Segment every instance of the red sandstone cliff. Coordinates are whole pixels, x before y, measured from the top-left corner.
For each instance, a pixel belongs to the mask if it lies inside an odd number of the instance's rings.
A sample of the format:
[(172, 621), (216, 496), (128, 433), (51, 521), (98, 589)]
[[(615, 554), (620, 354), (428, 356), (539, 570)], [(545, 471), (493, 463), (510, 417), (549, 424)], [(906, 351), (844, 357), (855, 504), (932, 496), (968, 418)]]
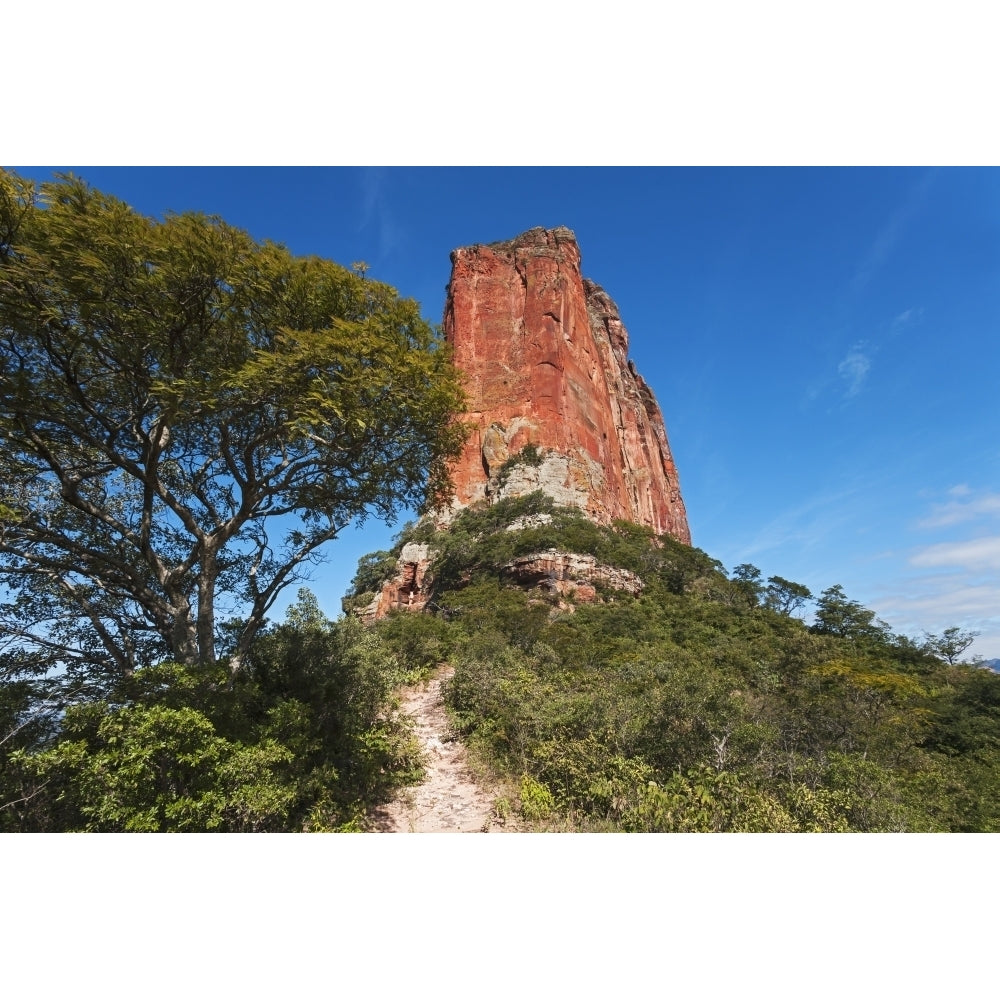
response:
[[(541, 489), (561, 504), (579, 507), (600, 524), (619, 519), (641, 524), (690, 544), (689, 528), (661, 412), (651, 391), (627, 358), (628, 336), (616, 306), (602, 288), (581, 276), (579, 247), (571, 230), (536, 228), (506, 242), (455, 249), (443, 323), (458, 369), (464, 373), (471, 407), (464, 418), (473, 428), (460, 459), (451, 467), (455, 491), (451, 513), (481, 499), (496, 500)], [(545, 586), (561, 597), (572, 593), (575, 601), (597, 600), (596, 583), (637, 594), (643, 581), (623, 570), (598, 565), (593, 556), (548, 551), (519, 559), (504, 568), (504, 575), (520, 586)], [(372, 620), (395, 608), (421, 610), (431, 597), (433, 554), (425, 544), (404, 546), (394, 576), (361, 614)], [(522, 448), (535, 446), (529, 461)]]
[[(455, 249), (444, 317), (445, 334), (453, 347), (456, 366), (465, 374), (470, 406), (466, 419), (474, 426), (462, 456), (453, 468), (456, 506), (462, 507), (488, 496), (496, 498), (543, 489), (561, 503), (577, 506), (600, 524), (623, 518), (690, 544), (690, 532), (661, 413), (650, 389), (627, 359), (628, 335), (614, 302), (599, 286), (581, 277), (579, 249), (572, 231), (562, 227), (551, 230), (536, 228), (506, 242)], [(509, 464), (499, 476), (501, 467), (527, 444), (534, 444), (543, 459), (539, 465)]]

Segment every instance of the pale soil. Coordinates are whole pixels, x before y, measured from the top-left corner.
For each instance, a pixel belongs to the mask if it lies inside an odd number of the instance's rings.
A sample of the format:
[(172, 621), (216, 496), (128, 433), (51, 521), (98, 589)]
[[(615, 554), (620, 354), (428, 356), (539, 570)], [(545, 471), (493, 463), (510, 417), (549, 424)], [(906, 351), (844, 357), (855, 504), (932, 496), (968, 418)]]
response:
[(426, 776), (420, 785), (403, 790), (395, 801), (377, 808), (371, 815), (372, 829), (377, 832), (486, 832), (512, 828), (508, 819), (506, 826), (496, 810), (496, 802), (504, 793), (498, 786), (491, 786), (475, 776), (469, 767), (466, 750), (461, 741), (451, 735), (441, 692), (441, 684), (451, 676), (451, 668), (441, 667), (431, 680), (404, 690), (401, 694), (401, 710), (415, 720), (414, 732), (423, 750)]

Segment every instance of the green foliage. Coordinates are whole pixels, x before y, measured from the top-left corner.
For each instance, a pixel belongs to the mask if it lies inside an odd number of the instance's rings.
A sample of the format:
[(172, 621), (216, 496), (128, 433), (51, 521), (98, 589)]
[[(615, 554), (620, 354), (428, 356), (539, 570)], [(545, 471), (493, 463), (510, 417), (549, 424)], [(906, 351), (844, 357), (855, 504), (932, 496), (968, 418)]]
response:
[(817, 602), (814, 624), (811, 629), (818, 634), (832, 635), (850, 640), (856, 644), (883, 643), (889, 639), (888, 627), (875, 619), (875, 614), (856, 601), (848, 599), (840, 585), (835, 585), (823, 591)]
[(294, 746), (300, 768), (332, 769), (336, 772), (340, 799), (379, 797), (397, 784), (407, 784), (419, 770), (415, 748), (406, 723), (395, 714), (393, 690), (408, 677), (405, 667), (377, 633), (349, 617), (333, 623), (324, 620), (306, 628), (286, 624), (272, 629), (256, 644), (248, 666), (248, 680), (234, 689), (249, 717), (266, 734)]
[(427, 677), (431, 671), (442, 664), (449, 656), (452, 648), (451, 633), (446, 623), (440, 618), (430, 615), (416, 615), (405, 612), (394, 612), (375, 625), (378, 635), (387, 648), (392, 649), (407, 681), (413, 681)]
[(936, 698), (927, 741), (934, 749), (959, 754), (970, 754), (1000, 752), (1000, 677), (990, 670), (953, 669), (946, 675), (947, 685)]
[[(480, 756), (521, 787), (521, 815), (550, 829), (657, 831), (805, 832), (998, 829), (1000, 814), (993, 789), (1000, 774), (1000, 679), (986, 671), (948, 665), (921, 644), (897, 635), (836, 586), (822, 593), (813, 627), (792, 616), (810, 596), (807, 588), (778, 576), (763, 583), (758, 569), (744, 564), (727, 577), (719, 563), (701, 552), (631, 525), (598, 526), (538, 495), (465, 510), (447, 530), (434, 533), (437, 617), (420, 617), (420, 631), (434, 621), (433, 650), (444, 652), (455, 672), (445, 694), (458, 730)], [(550, 548), (580, 553), (638, 574), (646, 585), (638, 598), (608, 591), (603, 602), (561, 608), (555, 598), (511, 585), (502, 567), (514, 557)], [(401, 615), (380, 627), (382, 637), (396, 650), (425, 641), (406, 637), (415, 616)]]
[(496, 579), (480, 579), (456, 591), (443, 594), (441, 600), (449, 615), (461, 622), (462, 634), (470, 637), (469, 648), (478, 650), (485, 641), (484, 636), (491, 636), (519, 650), (529, 650), (548, 622), (551, 606), (547, 602), (530, 596), (517, 588), (506, 586)]
[(429, 543), (439, 537), (437, 528), (431, 518), (423, 518), (416, 522), (408, 522), (396, 538), (392, 553), (397, 554), (405, 544), (410, 542), (419, 543)]
[(768, 608), (782, 614), (790, 615), (801, 608), (806, 602), (812, 599), (812, 595), (807, 587), (779, 576), (768, 577), (768, 585), (764, 593), (764, 603)]
[(391, 578), (395, 570), (398, 555), (392, 551), (380, 550), (361, 557), (358, 564), (357, 570), (343, 603), (345, 612), (363, 609), (373, 600), (385, 581)]
[(294, 798), (294, 789), (279, 780), (277, 771), (293, 759), (288, 749), (268, 739), (250, 747), (219, 737), (208, 717), (192, 708), (171, 709), (160, 705), (113, 708), (100, 704), (68, 710), (63, 729), (64, 737), (53, 749), (18, 761), (32, 769), (39, 779), (53, 783), (59, 808), (71, 821), (69, 829), (132, 832), (228, 830), (233, 832), (283, 829)]
[(358, 562), (358, 570), (351, 582), (351, 594), (375, 593), (391, 575), (396, 566), (396, 556), (384, 549), (362, 557)]
[(749, 833), (772, 832), (794, 832), (800, 829), (794, 818), (778, 799), (731, 773), (701, 769), (682, 775), (674, 775), (662, 786), (655, 783), (648, 784), (626, 816), (624, 825), (627, 830), (646, 832), (730, 832)]
[(179, 831), (225, 831), (229, 832), (356, 829), (369, 807), (420, 776), (419, 750), (405, 721), (397, 716), (392, 692), (406, 672), (378, 634), (349, 619), (334, 623), (325, 619), (309, 591), (300, 591), (298, 603), (290, 608), (285, 623), (261, 634), (235, 683), (224, 664), (190, 665), (166, 662), (139, 669), (118, 685), (112, 700), (86, 700), (70, 707), (46, 740), (24, 745), (0, 760), (0, 830)]
[[(0, 583), (12, 596), (0, 615), (0, 635), (66, 671), (72, 684), (86, 677), (105, 692), (122, 675), (167, 658), (188, 664), (214, 662), (226, 628), (230, 668), (237, 672), (278, 593), (352, 520), (373, 513), (390, 519), (401, 508), (435, 499), (446, 480), (446, 463), (460, 445), (463, 396), (442, 339), (395, 290), (324, 259), (295, 257), (280, 245), (259, 242), (221, 220), (189, 213), (153, 220), (70, 176), (40, 187), (4, 170), (0, 175)], [(226, 624), (216, 619), (220, 606), (238, 608), (242, 616)]]
[(520, 806), (522, 816), (529, 821), (537, 821), (546, 819), (553, 811), (555, 804), (552, 794), (546, 786), (527, 775), (522, 775), (520, 790)]
[(749, 607), (755, 607), (759, 603), (764, 592), (764, 588), (761, 579), (762, 575), (760, 570), (751, 564), (745, 563), (737, 566), (733, 569), (731, 576), (736, 595)]
[(850, 829), (867, 832), (900, 832), (919, 827), (919, 818), (916, 823), (913, 816), (908, 814), (898, 788), (897, 777), (891, 769), (864, 754), (844, 754), (830, 753), (823, 784), (832, 791), (841, 793), (846, 819)]
[(954, 665), (963, 652), (972, 644), (979, 633), (971, 631), (962, 631), (958, 626), (945, 629), (941, 636), (931, 635), (926, 636), (926, 648), (934, 654), (946, 660), (949, 665)]
[[(666, 535), (656, 539), (650, 530), (627, 522), (617, 522), (610, 528), (601, 528), (575, 508), (559, 508), (544, 491), (502, 500), (494, 504), (481, 503), (464, 509), (445, 530), (437, 531), (428, 520), (405, 528), (388, 554), (376, 553), (361, 559), (352, 595), (359, 594), (359, 585), (369, 583), (371, 565), (383, 565), (397, 558), (404, 544), (413, 541), (427, 542), (436, 553), (432, 570), (436, 600), (446, 608), (451, 594), (475, 581), (504, 579), (504, 567), (515, 558), (551, 549), (593, 555), (601, 563), (630, 570), (655, 588), (680, 593), (693, 589), (714, 593), (729, 585), (721, 565), (701, 551), (682, 544)], [(531, 526), (510, 530), (511, 526), (526, 522)]]

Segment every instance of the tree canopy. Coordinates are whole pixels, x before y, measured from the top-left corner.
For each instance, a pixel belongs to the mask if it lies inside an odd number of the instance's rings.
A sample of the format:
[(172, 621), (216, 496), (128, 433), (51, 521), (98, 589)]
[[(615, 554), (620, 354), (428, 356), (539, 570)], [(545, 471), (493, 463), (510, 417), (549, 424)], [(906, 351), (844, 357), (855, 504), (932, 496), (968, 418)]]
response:
[(11, 172), (0, 172), (0, 587), (6, 594), (0, 620), (0, 655), (24, 674), (61, 666), (84, 677), (121, 676), (166, 657), (181, 663), (212, 663), (225, 654), (237, 671), (274, 600), (348, 523), (371, 514), (390, 519), (403, 507), (427, 505), (443, 487), (462, 432), (452, 417), (463, 405), (462, 391), (440, 336), (395, 289), (319, 257), (298, 257), (276, 243), (259, 242), (218, 218), (185, 212), (154, 220), (69, 175), (39, 186)]

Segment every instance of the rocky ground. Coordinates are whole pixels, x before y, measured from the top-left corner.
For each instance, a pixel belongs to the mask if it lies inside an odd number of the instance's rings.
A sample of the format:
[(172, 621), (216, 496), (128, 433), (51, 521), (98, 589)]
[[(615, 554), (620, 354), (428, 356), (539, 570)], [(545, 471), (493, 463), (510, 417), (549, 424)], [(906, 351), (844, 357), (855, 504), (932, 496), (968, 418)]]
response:
[(371, 816), (372, 828), (377, 832), (486, 832), (512, 828), (497, 813), (496, 802), (504, 794), (499, 787), (489, 787), (478, 780), (469, 767), (464, 745), (450, 734), (447, 714), (442, 700), (441, 685), (451, 674), (450, 668), (443, 666), (431, 680), (407, 689), (402, 694), (402, 711), (414, 718), (416, 733), (425, 755), (426, 778), (421, 785), (404, 790), (396, 800), (377, 809)]

